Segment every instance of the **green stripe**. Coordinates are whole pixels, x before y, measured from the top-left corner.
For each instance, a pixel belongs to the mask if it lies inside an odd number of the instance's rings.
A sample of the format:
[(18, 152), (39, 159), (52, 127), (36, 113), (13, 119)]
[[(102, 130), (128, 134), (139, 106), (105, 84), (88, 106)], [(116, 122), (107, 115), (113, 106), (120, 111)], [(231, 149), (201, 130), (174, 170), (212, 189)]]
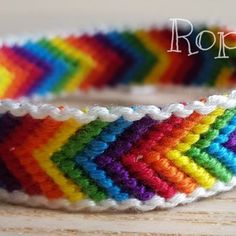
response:
[(138, 37), (133, 34), (129, 32), (125, 32), (120, 35), (126, 40), (126, 41), (129, 45), (131, 47), (137, 51), (137, 52), (143, 56), (143, 60), (144, 62), (137, 72), (136, 73), (135, 77), (133, 80), (133, 82), (137, 82), (142, 83), (145, 79), (147, 75), (155, 65), (157, 59), (155, 55), (144, 46), (146, 45), (142, 43), (138, 38)]
[(45, 39), (43, 39), (39, 41), (38, 44), (44, 47), (53, 54), (56, 58), (60, 58), (67, 65), (68, 69), (68, 71), (66, 75), (59, 81), (58, 82), (52, 92), (58, 93), (64, 90), (64, 88), (67, 84), (73, 75), (77, 73), (80, 68), (78, 61), (73, 58), (72, 58), (67, 55), (61, 50), (58, 48), (51, 42)]
[(196, 163), (204, 168), (210, 173), (221, 181), (226, 182), (230, 181), (233, 175), (231, 171), (226, 168), (223, 164), (211, 155), (208, 154), (205, 149), (209, 146), (210, 146), (211, 142), (219, 135), (221, 129), (225, 127), (226, 127), (229, 122), (233, 117), (235, 113), (235, 109), (231, 110), (226, 110), (222, 116), (217, 117), (216, 121), (211, 125), (208, 131), (201, 135), (200, 140), (189, 149), (186, 153), (187, 155), (193, 159)]
[(104, 128), (110, 123), (96, 120), (81, 128), (83, 129), (78, 130), (76, 134), (69, 138), (68, 142), (62, 147), (60, 151), (57, 152), (52, 155), (51, 159), (66, 176), (70, 178), (75, 183), (80, 186), (85, 193), (92, 199), (96, 201), (100, 201), (108, 198), (107, 193), (101, 188), (91, 179), (89, 177), (85, 171), (77, 166), (73, 158), (75, 157), (78, 152), (82, 151), (85, 146), (90, 142), (98, 135), (99, 135), (103, 128)]

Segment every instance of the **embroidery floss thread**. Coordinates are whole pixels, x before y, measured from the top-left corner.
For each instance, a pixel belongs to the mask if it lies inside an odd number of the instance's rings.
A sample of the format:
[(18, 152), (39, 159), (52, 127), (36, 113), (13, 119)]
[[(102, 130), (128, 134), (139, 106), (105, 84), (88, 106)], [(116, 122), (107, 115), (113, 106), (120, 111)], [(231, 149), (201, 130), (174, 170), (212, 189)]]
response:
[[(78, 35), (47, 37), (32, 40), (28, 38), (14, 42), (5, 41), (0, 49), (0, 144), (0, 199), (11, 203), (73, 211), (88, 210), (92, 211), (117, 210), (121, 211), (131, 209), (145, 211), (161, 208), (168, 208), (191, 202), (203, 197), (208, 197), (220, 192), (227, 191), (236, 186), (236, 113), (236, 90), (226, 95), (214, 95), (199, 101), (171, 104), (161, 108), (151, 105), (141, 105), (129, 107), (115, 106), (105, 107), (95, 106), (84, 109), (30, 102), (30, 97), (34, 95), (45, 97), (49, 94), (56, 96), (63, 92), (69, 92), (120, 85), (145, 84), (196, 85), (218, 87), (232, 87), (236, 84), (235, 73), (235, 53), (230, 49), (230, 59), (216, 60), (212, 57), (217, 48), (189, 57), (185, 54), (167, 53), (171, 35), (171, 30), (167, 28), (153, 28), (145, 30), (115, 31), (106, 32), (98, 31), (91, 35), (86, 33)], [(23, 96), (29, 99), (17, 99)]]

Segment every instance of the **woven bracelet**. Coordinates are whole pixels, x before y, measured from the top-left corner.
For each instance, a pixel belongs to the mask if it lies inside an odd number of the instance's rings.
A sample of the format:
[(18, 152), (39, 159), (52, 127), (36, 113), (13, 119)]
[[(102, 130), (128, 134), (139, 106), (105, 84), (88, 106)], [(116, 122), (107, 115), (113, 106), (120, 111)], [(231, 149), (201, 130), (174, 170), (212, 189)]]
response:
[[(72, 33), (4, 39), (1, 41), (0, 58), (0, 200), (22, 205), (74, 211), (88, 210), (93, 211), (116, 210), (120, 211), (132, 209), (147, 211), (160, 208), (170, 208), (232, 189), (236, 184), (236, 91), (230, 91), (236, 84), (235, 50), (226, 49), (228, 58), (216, 59), (220, 46), (216, 44), (209, 50), (200, 52), (194, 55), (188, 56), (188, 44), (181, 42), (182, 53), (170, 52), (171, 29), (154, 27), (149, 29), (125, 30), (97, 30), (92, 32)], [(151, 102), (153, 94), (169, 93), (169, 97), (178, 92), (184, 96), (187, 84), (190, 90), (191, 101), (171, 101), (168, 106), (164, 100)], [(92, 98), (94, 104), (104, 103), (103, 97), (110, 96), (111, 102), (119, 105), (77, 107), (84, 98)], [(202, 38), (202, 44), (210, 45), (213, 39), (207, 36)], [(65, 105), (69, 98), (75, 101), (75, 107)], [(236, 37), (227, 37), (227, 43), (234, 44)], [(138, 105), (129, 97), (137, 97)], [(223, 29), (213, 27), (212, 32)], [(195, 91), (200, 98), (195, 101)], [(190, 42), (194, 44), (194, 38), (189, 37)], [(214, 95), (220, 91), (226, 95)], [(203, 29), (197, 28), (195, 34)], [(211, 96), (201, 96), (209, 93)]]

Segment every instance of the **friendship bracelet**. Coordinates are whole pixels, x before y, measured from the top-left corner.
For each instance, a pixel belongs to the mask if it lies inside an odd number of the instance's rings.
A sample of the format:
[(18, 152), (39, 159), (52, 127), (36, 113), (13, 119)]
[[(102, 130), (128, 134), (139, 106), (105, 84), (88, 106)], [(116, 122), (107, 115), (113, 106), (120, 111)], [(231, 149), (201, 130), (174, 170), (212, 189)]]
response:
[[(2, 40), (0, 53), (0, 200), (15, 204), (73, 211), (97, 211), (114, 210), (121, 211), (133, 209), (143, 211), (174, 207), (232, 189), (236, 184), (236, 90), (229, 92), (236, 84), (235, 50), (225, 49), (229, 58), (217, 59), (219, 47), (217, 43), (208, 51), (202, 51), (193, 55), (188, 55), (188, 45), (183, 39), (179, 41), (182, 52), (169, 52), (173, 32), (168, 27), (147, 29), (127, 30), (98, 30), (91, 32), (60, 34)], [(213, 40), (210, 36), (202, 37), (202, 45), (210, 46)], [(226, 39), (230, 46), (234, 44), (235, 38), (231, 36)], [(223, 29), (215, 27), (206, 29), (216, 32)], [(205, 28), (197, 28), (193, 34), (196, 35)], [(172, 101), (177, 94), (181, 95), (178, 102)], [(72, 99), (76, 106), (69, 106), (67, 102)], [(80, 106), (92, 101), (96, 105)], [(192, 99), (181, 100), (186, 94)], [(194, 36), (188, 39), (194, 44)], [(222, 91), (225, 95), (215, 95)], [(163, 97), (172, 100), (167, 102)], [(200, 97), (197, 101), (194, 96)], [(182, 35), (186, 29), (182, 29)]]

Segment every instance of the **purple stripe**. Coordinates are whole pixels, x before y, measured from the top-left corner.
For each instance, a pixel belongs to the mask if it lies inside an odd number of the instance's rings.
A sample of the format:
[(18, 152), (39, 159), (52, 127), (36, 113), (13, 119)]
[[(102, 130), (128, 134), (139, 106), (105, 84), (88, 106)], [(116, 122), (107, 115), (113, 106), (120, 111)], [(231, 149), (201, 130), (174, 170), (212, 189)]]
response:
[(223, 145), (226, 147), (229, 149), (230, 149), (235, 152), (236, 152), (236, 130), (230, 135), (229, 140)]
[(118, 53), (119, 59), (123, 60), (122, 61), (122, 65), (120, 69), (114, 74), (112, 79), (108, 82), (110, 86), (111, 85), (114, 85), (118, 83), (119, 83), (119, 79), (128, 71), (133, 64), (133, 59), (129, 53), (120, 47), (116, 44), (104, 34), (99, 33), (95, 35), (94, 38), (107, 47), (111, 48), (117, 55)]
[(15, 53), (22, 57), (30, 63), (32, 63), (43, 73), (40, 75), (40, 79), (39, 76), (35, 82), (34, 80), (34, 82), (27, 92), (29, 94), (33, 92), (34, 90), (43, 79), (51, 72), (51, 68), (50, 67), (46, 62), (41, 60), (31, 53), (24, 49), (20, 47), (16, 46), (15, 46), (11, 49), (13, 49)]
[(120, 186), (123, 190), (128, 192), (138, 199), (143, 200), (148, 200), (152, 198), (155, 193), (140, 183), (134, 178), (131, 177), (126, 169), (119, 160), (122, 155), (126, 154), (130, 150), (134, 143), (138, 141), (153, 125), (157, 123), (157, 122), (153, 120), (149, 117), (145, 117), (138, 121), (134, 122), (134, 124), (123, 133), (117, 141), (110, 145), (110, 147), (101, 155), (97, 157), (95, 161), (100, 168), (104, 169), (116, 184)]
[(8, 114), (4, 114), (0, 119), (0, 142), (3, 141), (6, 136), (8, 136), (8, 135), (11, 131), (13, 129), (20, 123), (21, 119), (20, 117), (15, 117), (10, 114), (6, 113)]
[(17, 179), (11, 174), (3, 162), (0, 159), (0, 188), (3, 188), (11, 192), (12, 191), (21, 189), (21, 186)]
[[(5, 163), (1, 160), (1, 156), (0, 158), (0, 186), (1, 188), (5, 188), (6, 190), (11, 191), (21, 189), (21, 186), (17, 179), (12, 175), (5, 165)], [(11, 132), (16, 126), (20, 124), (21, 120), (21, 118), (12, 116), (12, 115), (7, 113), (7, 114), (2, 115), (2, 117), (0, 117), (0, 142), (4, 141), (4, 140)]]

